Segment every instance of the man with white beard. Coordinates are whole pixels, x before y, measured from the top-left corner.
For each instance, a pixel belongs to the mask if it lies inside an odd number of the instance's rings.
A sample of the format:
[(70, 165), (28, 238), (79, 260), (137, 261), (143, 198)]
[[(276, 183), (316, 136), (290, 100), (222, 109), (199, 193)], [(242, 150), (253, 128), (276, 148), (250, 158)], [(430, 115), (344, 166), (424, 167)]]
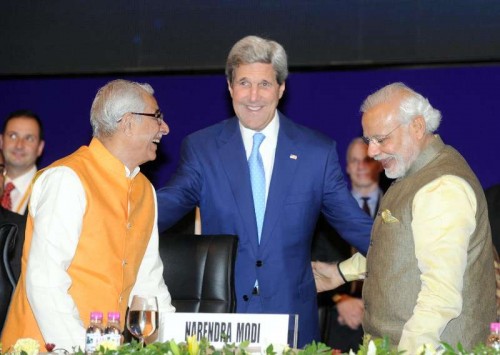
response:
[(424, 97), (401, 83), (394, 83), (383, 88), (368, 97), (361, 107), (364, 139), (368, 146), (368, 155), (381, 162), (388, 177), (396, 179), (383, 197), (373, 226), (370, 246), (366, 259), (366, 270), (362, 259), (338, 264), (313, 263), (318, 291), (323, 291), (358, 277), (362, 271), (366, 271), (363, 293), (365, 308), (363, 327), (365, 333), (375, 337), (388, 336), (392, 344), (414, 355), (424, 343), (439, 347), (442, 341), (454, 346), (459, 342), (470, 351), (477, 343), (484, 342), (489, 332), (489, 323), (495, 321), (495, 282), (492, 245), (486, 200), (481, 185), (463, 157), (453, 148), (444, 144), (440, 137), (435, 134), (442, 116)]

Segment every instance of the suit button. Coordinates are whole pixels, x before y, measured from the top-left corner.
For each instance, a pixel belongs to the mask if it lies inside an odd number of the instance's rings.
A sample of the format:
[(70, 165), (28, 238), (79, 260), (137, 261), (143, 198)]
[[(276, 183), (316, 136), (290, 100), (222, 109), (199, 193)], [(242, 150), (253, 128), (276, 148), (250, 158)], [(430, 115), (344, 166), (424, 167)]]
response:
[(373, 245), (373, 241), (371, 240), (369, 244), (371, 247)]
[(260, 260), (257, 260), (256, 265), (257, 267), (261, 267), (263, 264), (264, 263)]
[(248, 301), (249, 299), (250, 298), (246, 295), (243, 295), (243, 299), (244, 301)]

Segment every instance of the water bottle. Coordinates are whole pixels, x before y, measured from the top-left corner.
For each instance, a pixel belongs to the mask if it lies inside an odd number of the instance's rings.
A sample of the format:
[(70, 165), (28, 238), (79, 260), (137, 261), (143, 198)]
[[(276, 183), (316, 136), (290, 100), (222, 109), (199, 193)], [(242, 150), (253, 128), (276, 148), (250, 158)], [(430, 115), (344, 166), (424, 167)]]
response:
[(103, 334), (103, 330), (102, 325), (103, 316), (102, 312), (93, 311), (90, 315), (90, 322), (89, 326), (86, 331), (85, 348), (85, 353), (88, 355), (93, 354), (97, 350)]
[(107, 324), (104, 330), (104, 340), (114, 342), (118, 347), (121, 343), (121, 339), (120, 318), (120, 312), (108, 312), (107, 317)]
[(500, 350), (500, 323), (491, 323), (490, 326), (490, 333), (486, 341), (486, 346), (492, 348), (496, 350)]

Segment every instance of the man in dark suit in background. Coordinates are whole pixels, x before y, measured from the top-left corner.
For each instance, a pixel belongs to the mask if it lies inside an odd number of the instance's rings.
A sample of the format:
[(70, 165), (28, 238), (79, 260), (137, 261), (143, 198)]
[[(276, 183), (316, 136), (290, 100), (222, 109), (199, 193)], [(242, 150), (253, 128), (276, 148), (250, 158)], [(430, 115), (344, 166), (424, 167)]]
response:
[[(24, 242), (24, 236), (26, 221), (26, 215), (21, 215), (17, 213), (8, 210), (1, 206), (0, 207), (0, 226), (7, 223), (12, 223), (17, 225), (18, 229), (17, 236), (14, 249), (11, 254), (10, 258), (12, 270), (16, 280), (19, 278), (21, 266), (21, 261), (22, 249)], [(4, 158), (3, 153), (0, 149), (0, 196), (3, 194), (6, 171), (5, 161)]]
[[(323, 341), (332, 348), (341, 350), (342, 352), (357, 351), (359, 346), (362, 342), (363, 332), (361, 324), (364, 312), (364, 306), (361, 297), (362, 281), (355, 281), (339, 288), (334, 291), (319, 294), (318, 303), (321, 308), (320, 315), (320, 323), (322, 316), (324, 321)], [(373, 218), (377, 212), (379, 202), (383, 192), (379, 185), (381, 174), (383, 170), (381, 164), (368, 156), (367, 147), (361, 137), (352, 140), (347, 148), (346, 161), (346, 171), (349, 176), (351, 184), (351, 192), (361, 209), (368, 215)], [(340, 261), (349, 257), (354, 251), (322, 217), (316, 229), (312, 251), (312, 260), (327, 261)]]
[(226, 75), (236, 117), (191, 134), (183, 143), (180, 166), (166, 186), (157, 192), (159, 212), (159, 232), (166, 229), (197, 205), (201, 212), (202, 232), (206, 234), (235, 234), (240, 237), (235, 271), (236, 279), (237, 313), (278, 313), (299, 315), (299, 347), (319, 338), (315, 284), (310, 263), (313, 232), (320, 213), (353, 245), (363, 253), (367, 251), (372, 220), (361, 211), (349, 192), (339, 165), (335, 142), (324, 135), (294, 123), (277, 110), (277, 105), (285, 90), (285, 80), (288, 74), (286, 53), (279, 43), (254, 36), (248, 36), (237, 42), (230, 51), (226, 66)]
[[(21, 268), (21, 258), (24, 241), (24, 237), (26, 220), (26, 215), (21, 215), (6, 209), (0, 205), (0, 227), (1, 227), (7, 224), (15, 224), (17, 227), (17, 234), (14, 247), (10, 252), (9, 257), (10, 265), (15, 279), (18, 280)], [(0, 330), (2, 329), (6, 317), (11, 296), (13, 290), (7, 282), (6, 274), (3, 278), (6, 283), (0, 287), (5, 288), (0, 291)], [(2, 195), (4, 188), (6, 169), (3, 153), (0, 149), (0, 196)], [(7, 233), (3, 237), (7, 238)]]

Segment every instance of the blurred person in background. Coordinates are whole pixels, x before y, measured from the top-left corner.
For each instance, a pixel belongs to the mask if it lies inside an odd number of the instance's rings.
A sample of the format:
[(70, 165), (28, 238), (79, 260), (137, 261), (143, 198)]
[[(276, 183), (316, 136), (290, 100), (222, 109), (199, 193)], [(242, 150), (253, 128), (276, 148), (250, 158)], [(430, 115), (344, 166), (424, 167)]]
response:
[[(318, 301), (320, 324), (324, 321), (323, 341), (334, 349), (338, 349), (343, 352), (356, 351), (362, 342), (363, 332), (361, 324), (364, 312), (364, 306), (361, 297), (362, 281), (357, 280), (338, 288), (331, 292), (318, 294)], [(346, 159), (346, 171), (350, 179), (351, 192), (361, 209), (373, 219), (376, 215), (383, 192), (379, 184), (381, 174), (383, 170), (379, 162), (368, 156), (367, 147), (361, 137), (352, 140), (347, 148)], [(350, 247), (324, 219), (321, 217), (315, 232), (312, 251), (312, 260), (325, 261), (340, 261), (347, 258), (357, 250)]]
[(37, 171), (36, 161), (42, 155), (45, 143), (44, 138), (42, 122), (37, 114), (29, 110), (20, 110), (12, 112), (8, 115), (4, 122), (2, 133), (0, 137), (0, 147), (4, 153), (7, 172), (4, 191), (2, 195), (1, 203), (4, 208), (20, 214), (25, 214), (31, 192), (31, 182)]

